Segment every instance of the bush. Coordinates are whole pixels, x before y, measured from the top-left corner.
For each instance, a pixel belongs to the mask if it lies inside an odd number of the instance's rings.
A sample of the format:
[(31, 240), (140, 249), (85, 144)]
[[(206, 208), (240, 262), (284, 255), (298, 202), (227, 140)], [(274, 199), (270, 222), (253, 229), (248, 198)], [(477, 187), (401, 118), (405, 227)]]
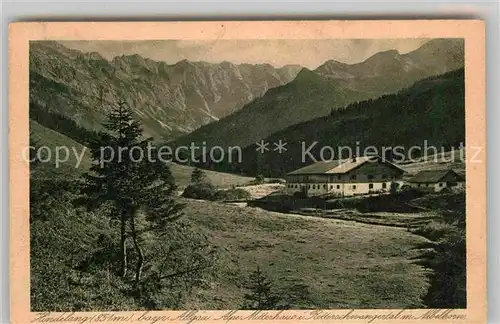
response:
[(431, 308), (466, 308), (466, 255), (465, 214), (465, 193), (459, 193), (457, 194), (434, 194), (420, 199), (419, 203), (441, 211), (442, 216), (441, 220), (430, 223), (414, 232), (425, 237), (434, 242), (434, 247), (432, 253), (425, 254), (420, 264), (425, 266), (433, 270), (430, 280), (430, 287), (428, 292), (424, 299), (425, 304)]
[(443, 222), (434, 221), (429, 223), (424, 226), (420, 227), (413, 231), (413, 233), (427, 238), (432, 241), (437, 241), (448, 233), (454, 230), (454, 226)]
[(233, 188), (225, 190), (217, 190), (212, 184), (205, 182), (200, 183), (192, 184), (187, 187), (183, 192), (182, 197), (194, 199), (198, 199), (215, 201), (234, 200), (246, 200), (252, 198), (249, 192), (243, 189), (239, 188)]
[(212, 184), (204, 182), (200, 183), (192, 184), (188, 186), (187, 186), (182, 195), (182, 197), (195, 199), (212, 200), (217, 191), (217, 190)]
[(297, 191), (299, 192), (294, 192), (293, 195), (294, 197), (299, 198), (307, 198), (307, 197), (306, 193), (302, 191)]

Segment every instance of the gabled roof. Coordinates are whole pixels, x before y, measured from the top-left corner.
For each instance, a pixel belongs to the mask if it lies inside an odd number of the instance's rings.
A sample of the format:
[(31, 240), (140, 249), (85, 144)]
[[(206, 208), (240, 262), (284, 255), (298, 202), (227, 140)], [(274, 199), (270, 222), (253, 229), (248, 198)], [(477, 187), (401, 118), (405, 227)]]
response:
[(408, 180), (408, 182), (415, 183), (435, 183), (439, 182), (450, 173), (459, 181), (463, 181), (463, 178), (454, 171), (450, 169), (445, 169), (443, 170), (427, 170), (421, 171), (413, 177)]
[[(288, 175), (311, 174), (343, 174), (355, 169), (368, 162), (373, 162), (382, 159), (378, 156), (374, 155), (365, 156), (347, 159), (340, 160), (326, 161), (320, 161), (307, 166), (288, 173)], [(386, 161), (383, 162), (395, 168), (403, 172), (405, 171), (394, 164)]]

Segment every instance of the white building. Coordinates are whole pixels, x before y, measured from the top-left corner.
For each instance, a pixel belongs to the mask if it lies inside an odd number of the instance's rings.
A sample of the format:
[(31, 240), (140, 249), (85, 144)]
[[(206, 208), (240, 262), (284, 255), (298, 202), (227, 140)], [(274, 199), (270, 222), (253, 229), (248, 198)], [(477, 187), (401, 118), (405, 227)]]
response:
[(286, 175), (287, 184), (286, 191), (289, 194), (294, 194), (300, 192), (307, 196), (331, 195), (342, 196), (348, 196), (389, 191), (392, 183), (403, 175), (404, 171), (394, 164), (384, 160), (378, 156), (364, 156), (343, 160), (325, 161), (321, 161), (291, 172)]
[(410, 179), (408, 181), (409, 186), (417, 189), (422, 191), (437, 192), (449, 187), (451, 188), (456, 187), (461, 187), (465, 184), (465, 179), (453, 170), (449, 169), (447, 170), (429, 170), (420, 172)]

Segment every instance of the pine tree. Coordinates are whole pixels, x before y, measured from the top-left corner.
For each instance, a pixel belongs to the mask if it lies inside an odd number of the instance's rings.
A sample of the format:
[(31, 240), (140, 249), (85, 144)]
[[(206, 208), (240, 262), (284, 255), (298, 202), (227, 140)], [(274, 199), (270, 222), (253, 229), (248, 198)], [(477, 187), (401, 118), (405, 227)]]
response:
[(192, 173), (191, 176), (191, 183), (194, 184), (198, 184), (204, 182), (206, 178), (206, 174), (201, 169), (197, 168), (195, 168)]
[(266, 278), (262, 272), (259, 265), (256, 270), (250, 274), (249, 281), (245, 288), (250, 289), (250, 293), (244, 295), (245, 303), (243, 306), (244, 309), (248, 309), (269, 310), (278, 308), (279, 298), (272, 291), (272, 287), (270, 282)]

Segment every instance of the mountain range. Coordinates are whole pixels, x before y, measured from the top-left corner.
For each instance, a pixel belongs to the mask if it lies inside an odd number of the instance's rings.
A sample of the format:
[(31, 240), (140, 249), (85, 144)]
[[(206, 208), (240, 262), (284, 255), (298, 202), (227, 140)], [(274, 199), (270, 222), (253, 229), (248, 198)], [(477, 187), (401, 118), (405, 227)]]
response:
[[(416, 158), (423, 155), (425, 147), (435, 147), (440, 151), (450, 151), (452, 147), (458, 149), (461, 143), (465, 146), (465, 93), (464, 68), (418, 81), (414, 85), (395, 94), (384, 95), (376, 99), (371, 99), (351, 104), (344, 108), (332, 111), (329, 115), (296, 124), (262, 138), (263, 143), (268, 143), (268, 151), (260, 152), (256, 144), (252, 144), (242, 149), (241, 163), (199, 164), (202, 167), (251, 175), (262, 174), (269, 177), (280, 177), (289, 172), (322, 159), (326, 160), (348, 157), (348, 149), (341, 150), (342, 147), (351, 148), (353, 155), (362, 155), (366, 147), (371, 147), (368, 152), (385, 156), (384, 148), (395, 152), (397, 158)], [(281, 142), (286, 144), (283, 151), (277, 151), (274, 143)], [(238, 161), (237, 156), (233, 156), (232, 161)]]
[[(377, 53), (360, 63), (347, 64), (331, 60), (312, 70), (296, 65), (275, 68), (268, 64), (245, 64), (194, 62), (184, 60), (172, 65), (147, 59), (139, 55), (119, 56), (107, 61), (99, 53), (87, 53), (67, 48), (54, 41), (30, 42), (30, 118), (37, 123), (70, 137), (82, 144), (99, 130), (111, 106), (119, 100), (124, 100), (144, 127), (145, 133), (174, 146), (194, 143), (208, 147), (216, 145), (223, 147), (236, 146), (243, 148), (247, 157), (255, 153), (255, 143), (261, 140), (271, 142), (280, 139), (293, 143), (300, 139), (313, 141), (317, 139), (329, 143), (352, 145), (355, 138), (377, 144), (412, 143), (427, 138), (439, 144), (440, 140), (448, 146), (464, 138), (463, 121), (463, 88), (464, 44), (462, 39), (433, 39), (412, 52), (401, 54), (394, 50)], [(296, 150), (291, 150), (278, 158), (257, 156), (238, 166), (214, 166), (247, 174), (264, 173), (275, 176), (301, 165)]]
[(111, 60), (106, 60), (98, 52), (86, 53), (68, 48), (55, 41), (31, 41), (30, 46), (30, 103), (41, 109), (70, 118), (80, 125), (93, 130), (100, 130), (105, 117), (111, 106), (120, 100), (125, 101), (138, 119), (143, 123), (147, 134), (162, 139), (169, 140), (188, 133), (203, 125), (217, 120), (233, 113), (254, 99), (261, 96), (269, 89), (290, 82), (300, 70), (301, 66), (291, 65), (275, 68), (268, 64), (244, 64), (236, 65), (226, 61), (219, 64), (203, 62), (192, 62), (184, 60), (172, 65), (151, 60), (138, 55), (118, 56)]
[(432, 39), (425, 43), (419, 48), (404, 55), (395, 50), (380, 52), (360, 63), (350, 65), (332, 60), (326, 62), (315, 70), (315, 72), (328, 78), (338, 80), (345, 87), (355, 91), (359, 91), (372, 96), (380, 96), (381, 94), (392, 93), (402, 88), (410, 86), (418, 80), (435, 75), (443, 74), (449, 71), (463, 67), (464, 63), (464, 43), (462, 39)]
[(394, 50), (378, 53), (363, 62), (350, 65), (334, 61), (328, 61), (313, 71), (303, 68), (291, 82), (268, 90), (263, 97), (257, 98), (236, 112), (218, 121), (208, 124), (181, 138), (174, 143), (182, 144), (207, 142), (207, 146), (216, 145), (224, 147), (235, 146), (245, 147), (292, 125), (327, 115), (332, 111), (359, 101), (376, 98), (383, 95), (397, 92), (424, 78), (441, 74), (464, 67), (464, 45), (462, 39), (433, 39), (414, 51), (404, 54), (400, 54)]

